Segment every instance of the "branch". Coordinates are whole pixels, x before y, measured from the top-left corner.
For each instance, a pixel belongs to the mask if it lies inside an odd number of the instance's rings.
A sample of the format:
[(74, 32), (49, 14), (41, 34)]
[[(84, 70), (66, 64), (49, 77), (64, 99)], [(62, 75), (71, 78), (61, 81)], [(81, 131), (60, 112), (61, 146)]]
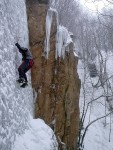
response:
[(87, 107), (85, 112), (84, 117), (81, 121), (83, 122), (81, 123), (84, 123), (87, 111), (90, 103), (91, 103), (97, 100), (102, 97), (104, 96), (102, 95), (98, 97), (97, 98), (92, 100), (89, 102), (88, 101)]
[(82, 146), (86, 133), (88, 128), (94, 123), (99, 120), (108, 116), (112, 113), (113, 113), (113, 111), (111, 111), (111, 112), (105, 115), (94, 120), (86, 126), (82, 139), (81, 143), (79, 144)]
[(111, 4), (113, 4), (113, 2), (109, 1), (111, 0), (105, 0)]
[[(113, 77), (113, 75), (111, 76), (104, 81), (103, 84)], [(96, 87), (97, 88), (98, 88), (102, 85), (101, 84)]]

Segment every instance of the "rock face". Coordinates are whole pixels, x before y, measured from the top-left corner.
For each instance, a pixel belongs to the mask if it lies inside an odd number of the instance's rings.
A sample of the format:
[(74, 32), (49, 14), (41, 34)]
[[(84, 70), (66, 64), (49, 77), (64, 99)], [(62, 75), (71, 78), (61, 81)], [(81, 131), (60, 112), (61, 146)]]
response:
[[(30, 47), (34, 58), (35, 64), (32, 70), (32, 81), (33, 87), (37, 93), (37, 97), (35, 105), (35, 117), (37, 118), (41, 118), (45, 120), (47, 124), (50, 124), (54, 119), (56, 120), (55, 127), (55, 132), (58, 137), (66, 144), (68, 150), (74, 150), (76, 149), (76, 145), (79, 128), (79, 103), (80, 81), (77, 72), (77, 59), (74, 55), (73, 52), (73, 44), (69, 44), (70, 53), (66, 55), (64, 60), (63, 61), (60, 57), (58, 60), (55, 60), (55, 53), (56, 33), (57, 29), (56, 24), (56, 19), (54, 14), (53, 19), (51, 32), (50, 39), (50, 49), (49, 58), (46, 60), (44, 56), (44, 47), (45, 33), (46, 35), (45, 28), (46, 16), (48, 8), (48, 6), (44, 4), (39, 4), (34, 0), (30, 1), (30, 0), (27, 3), (28, 24), (29, 28)], [(61, 149), (62, 149), (60, 145), (59, 147)]]

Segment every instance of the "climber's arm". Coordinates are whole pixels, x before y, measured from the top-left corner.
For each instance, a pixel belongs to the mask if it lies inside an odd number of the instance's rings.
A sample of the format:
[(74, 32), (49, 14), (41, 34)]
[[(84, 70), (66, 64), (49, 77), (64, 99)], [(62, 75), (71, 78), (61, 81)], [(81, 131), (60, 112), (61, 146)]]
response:
[(18, 43), (15, 44), (19, 50), (20, 54), (21, 53), (25, 52), (29, 49), (21, 47)]

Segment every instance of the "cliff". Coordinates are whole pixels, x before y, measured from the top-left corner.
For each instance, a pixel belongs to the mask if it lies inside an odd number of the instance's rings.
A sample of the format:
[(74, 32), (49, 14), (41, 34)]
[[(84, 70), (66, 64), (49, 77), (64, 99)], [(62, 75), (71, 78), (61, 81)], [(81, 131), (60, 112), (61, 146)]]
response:
[[(66, 53), (64, 58), (60, 57), (56, 57), (56, 50), (55, 52), (56, 46), (56, 35), (58, 28), (58, 22), (56, 12), (51, 10), (53, 14), (49, 17), (52, 22), (51, 26), (50, 39), (50, 51), (48, 50), (45, 51), (45, 37), (47, 38), (46, 34), (49, 32), (46, 28), (48, 6), (44, 4), (40, 4), (34, 0), (28, 0), (27, 3), (28, 27), (29, 25), (29, 36), (30, 48), (32, 52), (34, 58), (35, 64), (32, 70), (32, 83), (36, 93), (37, 93), (37, 96), (35, 104), (35, 118), (41, 118), (45, 120), (47, 124), (51, 124), (54, 119), (55, 121), (54, 129), (56, 134), (66, 145), (68, 150), (74, 150), (76, 146), (77, 139), (79, 128), (79, 101), (80, 85), (80, 81), (77, 72), (77, 61), (78, 63), (77, 57), (74, 56), (73, 51), (73, 43), (71, 43), (67, 46), (70, 51)], [(46, 38), (46, 46), (49, 44)], [(60, 145), (60, 149), (62, 149)], [(52, 16), (52, 21), (51, 19)], [(48, 48), (49, 50), (49, 45)]]

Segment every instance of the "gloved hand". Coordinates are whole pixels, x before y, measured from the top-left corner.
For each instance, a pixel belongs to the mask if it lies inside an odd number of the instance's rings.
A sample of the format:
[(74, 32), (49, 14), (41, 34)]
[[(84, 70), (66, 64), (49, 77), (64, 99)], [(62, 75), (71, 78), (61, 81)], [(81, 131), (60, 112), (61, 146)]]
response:
[(15, 46), (19, 46), (19, 44), (17, 43), (15, 43)]

